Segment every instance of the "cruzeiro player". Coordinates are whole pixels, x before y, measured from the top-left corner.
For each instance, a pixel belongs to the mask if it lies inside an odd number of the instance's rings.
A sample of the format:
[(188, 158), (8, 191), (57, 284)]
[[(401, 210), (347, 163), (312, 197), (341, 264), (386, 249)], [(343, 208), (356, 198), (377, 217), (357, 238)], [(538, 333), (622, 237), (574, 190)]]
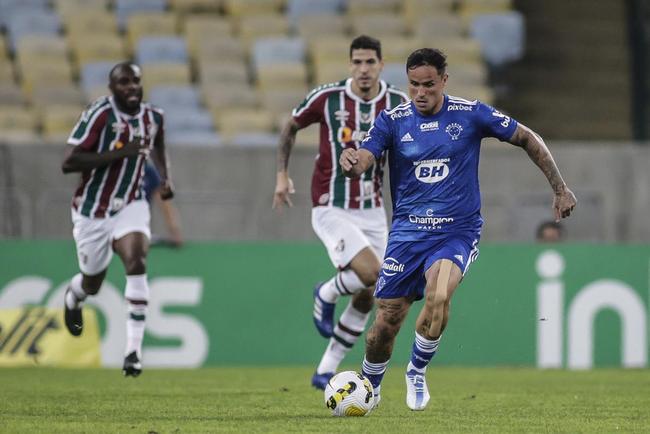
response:
[(381, 381), (391, 357), (394, 340), (413, 301), (424, 298), (424, 305), (417, 317), (415, 335), (410, 361), (406, 370), (407, 406), (414, 410), (423, 410), (430, 398), (424, 376), (427, 366), (437, 350), (442, 333), (448, 321), (451, 297), (471, 264), (478, 256), (478, 245), (482, 224), (478, 175), (479, 151), (481, 138), (494, 137), (524, 149), (530, 158), (544, 173), (554, 193), (553, 206), (557, 220), (569, 216), (576, 203), (575, 197), (564, 182), (551, 154), (542, 139), (530, 129), (491, 107), (476, 100), (471, 101), (443, 94), (447, 79), (446, 58), (440, 50), (424, 48), (413, 52), (407, 60), (408, 91), (412, 101), (381, 113), (359, 150), (347, 149), (341, 154), (340, 163), (346, 175), (353, 177), (368, 170), (383, 152), (389, 151), (389, 168), (394, 214), (388, 244), (381, 272), (376, 284), (377, 312), (375, 320), (368, 333), (362, 370), (372, 383), (379, 402)]
[(100, 98), (82, 113), (68, 140), (69, 145), (62, 166), (63, 173), (80, 172), (80, 181), (72, 202), (73, 235), (75, 240), (80, 272), (73, 277), (65, 294), (65, 324), (71, 335), (78, 336), (83, 332), (82, 306), (85, 299), (99, 291), (114, 251), (120, 257), (126, 272), (125, 295), (128, 313), (126, 324), (126, 349), (123, 370), (125, 376), (138, 376), (142, 369), (142, 345), (149, 292), (146, 270), (146, 258), (149, 246), (150, 230), (150, 211), (142, 190), (141, 182), (147, 157), (151, 154), (162, 178), (161, 197), (164, 201), (174, 196), (169, 176), (165, 149), (162, 111), (142, 102), (141, 68), (128, 62), (115, 65), (109, 75), (109, 87), (113, 96)]
[[(372, 292), (386, 245), (387, 226), (382, 194), (384, 155), (377, 154), (377, 164), (352, 179), (344, 177), (338, 164), (340, 153), (347, 148), (356, 149), (365, 136), (377, 115), (385, 108), (393, 108), (406, 100), (406, 95), (379, 78), (383, 66), (380, 41), (367, 36), (359, 36), (352, 41), (349, 52), (351, 78), (315, 88), (293, 112), (282, 133), (278, 149), (278, 168), (273, 207), (292, 206), (288, 195), (293, 192), (293, 185), (288, 173), (288, 161), (297, 131), (313, 123), (320, 123), (320, 143), (313, 174), (311, 187), (312, 205), (312, 226), (326, 248), (332, 262), (338, 271), (330, 280), (315, 286), (313, 316), (317, 330), (324, 337), (331, 339), (312, 379), (312, 386), (323, 389), (338, 367), (341, 361), (363, 332), (373, 304)], [(352, 295), (352, 299), (334, 327), (335, 305), (340, 296)]]

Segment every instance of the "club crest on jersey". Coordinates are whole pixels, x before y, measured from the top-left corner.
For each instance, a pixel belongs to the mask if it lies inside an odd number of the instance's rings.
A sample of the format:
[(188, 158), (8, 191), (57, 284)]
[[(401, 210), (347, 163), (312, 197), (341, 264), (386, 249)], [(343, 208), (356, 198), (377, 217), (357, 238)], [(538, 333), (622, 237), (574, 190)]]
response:
[(111, 126), (113, 133), (114, 133), (118, 136), (122, 134), (125, 130), (126, 129), (126, 125), (120, 122), (113, 122)]
[(370, 113), (360, 113), (359, 116), (359, 121), (362, 123), (370, 123), (372, 122), (372, 118)]
[(446, 131), (450, 136), (452, 140), (457, 140), (462, 132), (463, 130), (462, 126), (459, 124), (454, 122), (454, 123), (449, 124), (445, 129), (445, 133)]
[(334, 112), (335, 119), (340, 122), (345, 122), (349, 119), (350, 113), (346, 110), (338, 110)]

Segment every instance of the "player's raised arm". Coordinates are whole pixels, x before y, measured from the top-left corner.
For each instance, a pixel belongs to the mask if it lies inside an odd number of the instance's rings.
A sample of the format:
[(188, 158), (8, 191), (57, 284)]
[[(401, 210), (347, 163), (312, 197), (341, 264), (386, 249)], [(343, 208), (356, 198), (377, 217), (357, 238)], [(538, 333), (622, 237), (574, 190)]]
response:
[(277, 171), (276, 178), (276, 185), (273, 200), (273, 208), (280, 208), (285, 204), (290, 207), (293, 205), (290, 199), (290, 194), (296, 193), (292, 181), (288, 173), (288, 165), (290, 156), (295, 140), (297, 132), (300, 128), (296, 121), (293, 117), (288, 120), (281, 133), (276, 156)]
[(520, 123), (509, 141), (513, 145), (523, 148), (527, 153), (530, 159), (542, 170), (553, 190), (554, 194), (553, 208), (554, 210), (556, 221), (569, 216), (573, 210), (577, 202), (576, 198), (572, 191), (568, 188), (562, 177), (558, 168), (548, 148), (541, 137), (529, 128)]
[(371, 167), (375, 161), (375, 157), (370, 151), (363, 149), (356, 150), (351, 148), (348, 148), (343, 150), (339, 160), (339, 163), (345, 176), (350, 178), (354, 178), (359, 176)]

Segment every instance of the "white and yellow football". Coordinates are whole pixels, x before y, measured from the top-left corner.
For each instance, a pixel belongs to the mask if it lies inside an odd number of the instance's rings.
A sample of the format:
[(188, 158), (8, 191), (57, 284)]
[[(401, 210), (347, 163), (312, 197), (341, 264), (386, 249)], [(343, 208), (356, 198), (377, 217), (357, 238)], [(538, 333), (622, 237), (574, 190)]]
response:
[(373, 388), (369, 380), (361, 374), (353, 371), (344, 371), (333, 376), (325, 387), (324, 396), (326, 406), (334, 416), (365, 416), (371, 411), (374, 405)]

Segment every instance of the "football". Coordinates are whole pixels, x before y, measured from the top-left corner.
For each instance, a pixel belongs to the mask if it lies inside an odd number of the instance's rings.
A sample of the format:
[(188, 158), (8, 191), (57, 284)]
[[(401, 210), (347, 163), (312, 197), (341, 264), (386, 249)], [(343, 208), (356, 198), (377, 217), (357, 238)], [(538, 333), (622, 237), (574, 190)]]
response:
[(374, 405), (373, 387), (368, 379), (361, 374), (353, 371), (344, 371), (332, 377), (325, 388), (324, 394), (325, 404), (334, 416), (365, 416), (371, 411)]

